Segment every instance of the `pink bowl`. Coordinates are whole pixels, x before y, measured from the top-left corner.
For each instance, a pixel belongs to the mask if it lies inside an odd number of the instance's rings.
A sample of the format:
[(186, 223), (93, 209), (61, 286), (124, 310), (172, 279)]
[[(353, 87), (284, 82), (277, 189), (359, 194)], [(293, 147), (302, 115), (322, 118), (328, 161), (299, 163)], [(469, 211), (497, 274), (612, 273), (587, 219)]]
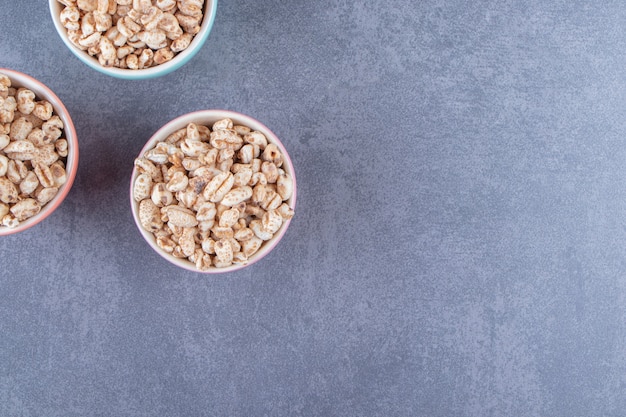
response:
[(68, 194), (74, 181), (78, 165), (79, 150), (76, 131), (68, 111), (56, 94), (45, 85), (39, 81), (25, 74), (10, 69), (0, 68), (0, 73), (7, 75), (11, 80), (13, 88), (25, 87), (33, 91), (38, 99), (44, 99), (51, 103), (54, 109), (54, 113), (60, 117), (64, 125), (64, 135), (68, 143), (68, 155), (66, 159), (66, 167), (67, 181), (63, 184), (54, 198), (44, 206), (38, 214), (20, 223), (17, 227), (11, 228), (0, 226), (0, 235), (7, 235), (21, 232), (34, 226), (42, 221), (52, 214), (59, 206)]
[[(192, 123), (210, 126), (217, 121), (229, 117), (236, 125), (243, 125), (263, 133), (266, 137), (269, 143), (275, 143), (281, 151), (284, 160), (282, 169), (291, 176), (293, 183), (293, 194), (286, 202), (290, 208), (295, 210), (297, 188), (294, 168), (291, 160), (284, 146), (275, 134), (259, 121), (249, 116), (236, 112), (224, 110), (202, 110), (183, 115), (171, 121), (159, 129), (148, 141), (140, 152), (139, 157), (143, 156), (146, 151), (153, 148), (158, 142), (162, 142), (172, 133)], [(156, 243), (155, 237), (141, 226), (138, 213), (140, 204), (133, 199), (133, 185), (139, 173), (136, 167), (132, 171), (130, 186), (130, 202), (134, 220), (141, 234), (148, 244), (162, 257), (173, 264), (191, 271), (210, 274), (232, 272), (254, 264), (265, 256), (275, 248), (286, 232), (291, 220), (284, 221), (281, 227), (270, 240), (264, 242), (260, 249), (250, 257), (246, 264), (234, 264), (230, 266), (221, 268), (213, 267), (206, 271), (199, 271), (189, 260), (177, 258), (161, 249)]]

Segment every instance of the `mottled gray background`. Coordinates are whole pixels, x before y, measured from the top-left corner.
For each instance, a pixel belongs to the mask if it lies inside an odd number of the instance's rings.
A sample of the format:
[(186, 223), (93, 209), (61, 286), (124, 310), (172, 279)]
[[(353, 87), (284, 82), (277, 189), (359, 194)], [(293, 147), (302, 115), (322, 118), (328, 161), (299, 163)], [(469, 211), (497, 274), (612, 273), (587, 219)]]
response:
[[(73, 116), (82, 148), (76, 185), (58, 211), (44, 223), (20, 235), (0, 238), (0, 416), (625, 416), (626, 412), (626, 12), (623, 1), (390, 1), (220, 0), (214, 28), (202, 51), (184, 67), (169, 76), (147, 81), (120, 81), (94, 72), (71, 55), (55, 32), (44, 0), (4, 1), (0, 11), (0, 65), (38, 77), (61, 97)], [(295, 163), (299, 188), (297, 213), (283, 241), (271, 255), (249, 269), (223, 276), (205, 276), (176, 269), (148, 249), (132, 221), (127, 195), (132, 162), (146, 140), (165, 122), (183, 113), (206, 108), (232, 109), (254, 116), (271, 128), (284, 142)]]

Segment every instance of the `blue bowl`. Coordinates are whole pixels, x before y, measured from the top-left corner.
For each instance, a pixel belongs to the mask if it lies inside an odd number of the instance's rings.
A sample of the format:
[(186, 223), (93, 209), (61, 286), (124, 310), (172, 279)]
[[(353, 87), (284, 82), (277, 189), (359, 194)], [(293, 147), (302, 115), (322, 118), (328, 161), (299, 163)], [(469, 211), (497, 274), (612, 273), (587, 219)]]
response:
[(203, 18), (200, 31), (196, 34), (188, 48), (175, 55), (173, 59), (165, 63), (148, 68), (135, 70), (112, 67), (105, 67), (101, 65), (95, 57), (90, 56), (87, 52), (82, 50), (77, 47), (69, 40), (67, 32), (60, 19), (60, 14), (65, 6), (56, 0), (49, 0), (49, 6), (54, 25), (61, 39), (74, 55), (80, 59), (83, 63), (95, 70), (113, 77), (132, 80), (149, 79), (165, 75), (179, 68), (188, 62), (201, 48), (205, 42), (212, 28), (216, 14), (217, 4), (217, 0), (206, 0)]

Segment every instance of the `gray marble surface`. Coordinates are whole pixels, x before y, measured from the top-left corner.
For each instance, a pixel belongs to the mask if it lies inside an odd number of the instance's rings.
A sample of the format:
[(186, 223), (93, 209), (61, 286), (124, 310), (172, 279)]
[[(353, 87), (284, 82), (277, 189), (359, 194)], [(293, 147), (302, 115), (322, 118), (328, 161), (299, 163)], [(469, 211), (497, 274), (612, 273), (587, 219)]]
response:
[[(626, 9), (622, 1), (345, 1), (221, 0), (212, 33), (199, 55), (175, 73), (149, 81), (124, 81), (101, 75), (86, 67), (67, 50), (55, 32), (44, 0), (5, 1), (0, 9), (0, 66), (22, 71), (43, 81), (61, 97), (72, 115), (79, 135), (81, 158), (76, 182), (66, 201), (48, 221), (19, 235), (0, 238), (0, 416), (625, 416), (626, 404)], [(133, 224), (127, 196), (133, 159), (144, 143), (163, 123), (182, 114), (209, 107), (245, 112), (266, 124), (283, 140), (295, 163), (299, 187), (297, 213), (282, 243), (266, 258), (250, 268), (224, 276), (205, 276), (175, 268), (150, 250)]]

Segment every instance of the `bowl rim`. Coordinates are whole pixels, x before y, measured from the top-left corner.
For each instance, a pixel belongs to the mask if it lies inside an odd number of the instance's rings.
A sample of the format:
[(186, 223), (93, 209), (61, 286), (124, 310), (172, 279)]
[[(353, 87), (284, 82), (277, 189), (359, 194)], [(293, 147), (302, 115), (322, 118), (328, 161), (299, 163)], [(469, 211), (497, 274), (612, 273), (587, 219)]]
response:
[(22, 222), (16, 228), (11, 228), (0, 226), (0, 236), (8, 235), (18, 233), (28, 229), (38, 224), (52, 214), (65, 199), (73, 185), (78, 167), (79, 155), (79, 149), (76, 130), (69, 112), (63, 103), (55, 93), (47, 86), (42, 82), (27, 74), (14, 70), (6, 68), (0, 68), (0, 73), (6, 74), (11, 79), (12, 87), (24, 87), (29, 89), (35, 93), (38, 99), (44, 99), (50, 102), (53, 106), (55, 113), (62, 119), (64, 126), (63, 130), (65, 138), (68, 142), (68, 153), (66, 161), (66, 170), (67, 180), (61, 187), (53, 199), (42, 207), (42, 210), (34, 216)]
[(69, 40), (65, 27), (61, 24), (60, 17), (60, 10), (63, 5), (57, 0), (49, 0), (49, 9), (55, 29), (63, 42), (74, 55), (82, 62), (89, 67), (99, 72), (116, 78), (128, 80), (139, 80), (155, 78), (171, 73), (184, 65), (192, 59), (202, 48), (212, 29), (215, 19), (218, 0), (206, 0), (205, 7), (205, 12), (200, 31), (193, 38), (188, 48), (174, 56), (173, 59), (165, 63), (149, 68), (136, 70), (124, 69), (113, 67), (105, 67), (99, 64), (97, 60), (78, 48)]
[[(192, 122), (200, 124), (211, 124), (216, 121), (226, 118), (232, 119), (235, 123), (244, 125), (254, 130), (260, 131), (268, 138), (268, 142), (276, 144), (279, 148), (284, 158), (283, 167), (288, 168), (284, 170), (291, 175), (293, 183), (293, 194), (287, 201), (291, 209), (295, 211), (297, 196), (297, 180), (292, 160), (283, 143), (266, 125), (254, 118), (245, 114), (231, 110), (213, 109), (195, 111), (181, 115), (171, 120), (161, 127), (150, 137), (136, 157), (141, 157), (147, 150), (151, 149), (159, 142), (163, 141), (168, 135)], [(219, 274), (233, 272), (251, 266), (265, 257), (280, 243), (288, 228), (292, 219), (285, 220), (278, 232), (259, 249), (246, 264), (235, 264), (222, 268), (211, 267), (208, 271), (200, 271), (189, 260), (177, 258), (158, 247), (154, 235), (143, 228), (139, 220), (138, 211), (139, 202), (134, 200), (133, 191), (134, 182), (139, 173), (137, 167), (133, 166), (130, 179), (130, 198), (131, 210), (134, 222), (143, 238), (156, 253), (169, 262), (186, 270), (202, 274)]]

